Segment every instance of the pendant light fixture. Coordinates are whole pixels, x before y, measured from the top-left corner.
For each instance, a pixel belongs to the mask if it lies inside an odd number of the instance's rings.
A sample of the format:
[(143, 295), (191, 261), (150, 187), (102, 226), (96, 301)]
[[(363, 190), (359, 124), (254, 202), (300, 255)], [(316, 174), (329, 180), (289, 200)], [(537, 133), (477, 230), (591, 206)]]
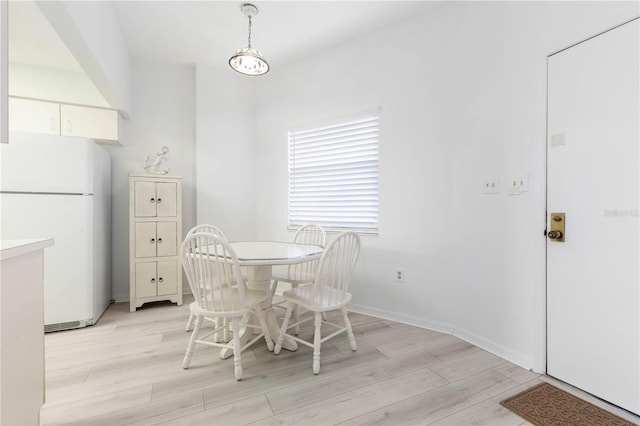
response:
[(266, 74), (269, 70), (269, 65), (259, 52), (251, 47), (251, 37), (252, 17), (258, 14), (258, 8), (252, 4), (244, 4), (241, 6), (241, 10), (248, 18), (248, 46), (240, 49), (229, 59), (229, 65), (236, 71), (246, 75), (256, 76)]

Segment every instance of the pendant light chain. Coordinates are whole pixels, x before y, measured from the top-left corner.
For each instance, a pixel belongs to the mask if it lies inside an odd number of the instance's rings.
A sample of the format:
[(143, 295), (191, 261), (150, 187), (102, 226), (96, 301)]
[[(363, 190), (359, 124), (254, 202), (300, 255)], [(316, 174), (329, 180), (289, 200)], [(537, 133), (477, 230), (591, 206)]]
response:
[(252, 22), (252, 18), (250, 14), (248, 17), (248, 47), (251, 48), (251, 40)]

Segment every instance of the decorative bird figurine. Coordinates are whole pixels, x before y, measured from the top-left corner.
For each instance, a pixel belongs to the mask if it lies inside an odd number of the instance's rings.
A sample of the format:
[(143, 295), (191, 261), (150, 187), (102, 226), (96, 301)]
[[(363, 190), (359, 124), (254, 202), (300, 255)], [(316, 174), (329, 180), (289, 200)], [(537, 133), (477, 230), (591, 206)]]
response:
[[(155, 159), (151, 160), (151, 154), (146, 155), (143, 160), (144, 164), (143, 166), (145, 171), (152, 174), (164, 175), (169, 173), (170, 169), (170, 165), (168, 163), (168, 157), (169, 147), (163, 146), (160, 152), (157, 153)], [(167, 162), (166, 168), (161, 168), (162, 162)]]

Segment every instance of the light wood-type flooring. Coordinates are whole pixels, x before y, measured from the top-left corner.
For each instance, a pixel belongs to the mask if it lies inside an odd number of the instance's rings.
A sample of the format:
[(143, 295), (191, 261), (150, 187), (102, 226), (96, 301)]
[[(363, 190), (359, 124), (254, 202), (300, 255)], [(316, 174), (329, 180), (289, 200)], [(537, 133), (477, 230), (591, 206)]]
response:
[[(128, 302), (111, 305), (96, 325), (83, 329), (53, 333), (45, 335), (46, 402), (41, 412), (41, 424), (114, 425), (136, 424), (215, 425), (275, 424), (331, 425), (337, 424), (433, 425), (465, 425), (469, 424), (512, 425), (529, 424), (521, 418), (499, 405), (499, 401), (541, 381), (539, 375), (525, 370), (453, 336), (355, 313), (350, 314), (358, 347), (356, 352), (351, 351), (346, 334), (323, 343), (320, 375), (312, 375), (312, 349), (302, 346), (295, 352), (283, 350), (278, 356), (268, 351), (262, 340), (242, 354), (244, 377), (239, 383), (234, 378), (233, 359), (218, 359), (219, 349), (197, 345), (189, 370), (181, 367), (189, 334), (184, 329), (188, 316), (188, 297), (182, 307), (160, 302), (144, 306), (134, 313), (128, 312)], [(301, 336), (312, 336), (312, 326), (302, 326)]]

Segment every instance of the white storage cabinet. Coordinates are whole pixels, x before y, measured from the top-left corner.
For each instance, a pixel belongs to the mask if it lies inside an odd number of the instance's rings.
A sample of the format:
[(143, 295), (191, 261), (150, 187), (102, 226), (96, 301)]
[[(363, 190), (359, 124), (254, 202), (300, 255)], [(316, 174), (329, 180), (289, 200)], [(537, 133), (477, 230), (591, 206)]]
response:
[(53, 246), (54, 239), (45, 240), (4, 240), (0, 241), (0, 323), (0, 405), (0, 425), (40, 425), (40, 410), (45, 400), (44, 317), (44, 248)]
[(15, 132), (24, 132), (60, 135), (60, 107), (58, 103), (17, 98), (9, 98), (9, 128)]
[(119, 116), (117, 110), (79, 105), (73, 105), (39, 100), (10, 97), (8, 102), (9, 108), (9, 129), (13, 132), (24, 132), (50, 134), (55, 135), (84, 137), (94, 139), (97, 143), (119, 144)]
[(179, 249), (182, 239), (181, 231), (182, 225), (181, 178), (172, 176), (160, 176), (144, 174), (129, 174), (130, 280), (130, 312), (134, 311), (145, 303), (154, 301), (169, 300), (182, 306), (182, 276), (179, 258)]

